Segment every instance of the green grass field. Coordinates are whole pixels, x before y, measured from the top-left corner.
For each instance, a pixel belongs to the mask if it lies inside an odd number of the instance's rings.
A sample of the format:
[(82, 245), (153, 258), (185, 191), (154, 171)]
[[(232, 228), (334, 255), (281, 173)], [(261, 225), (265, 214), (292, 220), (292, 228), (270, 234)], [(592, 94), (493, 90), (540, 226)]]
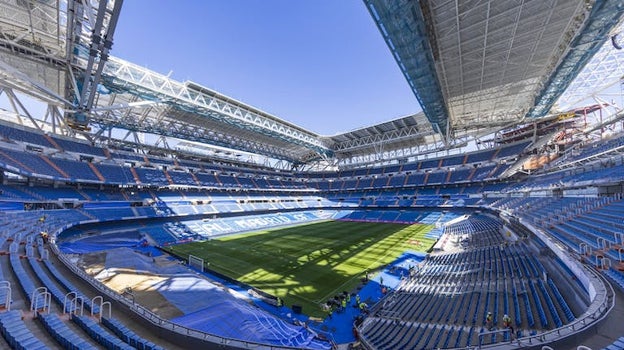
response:
[(349, 291), (357, 287), (366, 270), (371, 272), (393, 261), (407, 250), (424, 251), (429, 249), (435, 241), (423, 237), (433, 227), (426, 225), (410, 225), (400, 224), (327, 221), (278, 229), (241, 234), (203, 242), (196, 242), (169, 247), (169, 251), (182, 257), (186, 257), (190, 254), (203, 258), (208, 268), (261, 290), (272, 295), (282, 298), (287, 305), (297, 304), (302, 306), (304, 313), (313, 316), (324, 316), (319, 305), (343, 290)]

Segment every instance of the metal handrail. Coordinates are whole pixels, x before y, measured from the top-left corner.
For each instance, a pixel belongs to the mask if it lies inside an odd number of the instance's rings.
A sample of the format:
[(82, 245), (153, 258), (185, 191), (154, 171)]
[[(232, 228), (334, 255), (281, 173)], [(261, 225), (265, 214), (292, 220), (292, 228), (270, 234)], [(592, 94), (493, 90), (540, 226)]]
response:
[[(579, 318), (561, 327), (535, 335), (519, 338), (507, 344), (512, 348), (522, 348), (528, 345), (533, 346), (542, 343), (549, 343), (566, 338), (603, 320), (611, 311), (615, 305), (615, 299), (612, 297), (615, 293), (612, 286), (606, 279), (593, 269), (583, 266), (588, 277), (592, 279), (597, 290), (597, 295), (589, 309)], [(365, 337), (360, 336), (359, 340), (369, 349), (375, 348)], [(500, 341), (499, 343), (480, 346), (480, 348), (491, 348), (501, 346)], [(361, 334), (361, 328), (357, 331)]]
[(150, 310), (119, 294), (91, 276), (71, 262), (66, 255), (61, 253), (56, 244), (56, 239), (57, 235), (77, 224), (69, 224), (56, 230), (50, 238), (50, 246), (53, 252), (64, 265), (94, 288), (108, 297), (124, 305), (137, 315), (146, 321), (156, 326), (182, 335), (213, 343), (248, 349), (272, 350), (285, 349), (299, 349), (295, 347), (285, 346), (277, 346), (242, 340), (232, 338), (222, 337), (183, 326), (162, 318)]

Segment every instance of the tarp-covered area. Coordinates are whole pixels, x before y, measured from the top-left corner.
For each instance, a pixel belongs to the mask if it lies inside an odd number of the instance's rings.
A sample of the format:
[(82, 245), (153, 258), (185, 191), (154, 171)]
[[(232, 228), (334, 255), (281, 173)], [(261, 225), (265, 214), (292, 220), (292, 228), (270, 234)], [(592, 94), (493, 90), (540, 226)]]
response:
[(255, 307), (222, 292), (205, 291), (201, 293), (197, 293), (194, 297), (203, 299), (204, 308), (177, 318), (171, 321), (184, 326), (224, 337), (280, 346), (288, 346), (296, 348), (321, 349), (330, 349), (330, 344), (314, 340), (316, 335), (303, 326), (289, 324)]
[(237, 298), (235, 294), (228, 293), (218, 286), (206, 280), (192, 276), (173, 276), (164, 281), (157, 282), (152, 287), (186, 314), (171, 320), (176, 323), (187, 327), (224, 337), (267, 344), (300, 348), (322, 349), (327, 347), (312, 341), (316, 335), (303, 326), (290, 324), (283, 321), (250, 304), (248, 300)]
[[(162, 316), (180, 325), (222, 337), (277, 346), (286, 346), (301, 349), (331, 349), (330, 343), (316, 339), (316, 333), (302, 324), (295, 324), (277, 317), (254, 305), (248, 296), (231, 290), (220, 284), (212, 281), (165, 255), (155, 256), (136, 248), (127, 246), (115, 247), (125, 242), (137, 241), (140, 236), (125, 238), (120, 234), (113, 234), (73, 241), (73, 250), (86, 251), (98, 245), (99, 249), (82, 255), (83, 259), (90, 261), (92, 266), (100, 266), (90, 270), (94, 277), (115, 290), (131, 290), (137, 300), (145, 301), (149, 298), (153, 298), (154, 302), (147, 302), (146, 307), (152, 308), (155, 304), (160, 311), (176, 309), (175, 313)], [(104, 251), (101, 245), (105, 245), (109, 248)]]
[(102, 235), (98, 234), (82, 238), (78, 238), (70, 241), (64, 241), (59, 243), (58, 246), (61, 252), (65, 254), (82, 254), (103, 251), (118, 248), (130, 248), (147, 246), (147, 242), (145, 238), (136, 231), (123, 231), (125, 232), (110, 233)]

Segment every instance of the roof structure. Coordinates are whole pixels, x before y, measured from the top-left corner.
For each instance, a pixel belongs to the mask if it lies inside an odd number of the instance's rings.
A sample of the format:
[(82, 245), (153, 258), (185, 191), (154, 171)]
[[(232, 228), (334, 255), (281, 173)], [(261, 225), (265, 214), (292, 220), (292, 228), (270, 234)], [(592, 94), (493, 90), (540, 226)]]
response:
[(609, 36), (624, 11), (621, 1), (586, 0), (363, 0), (425, 112), (332, 136), (322, 136), (190, 81), (182, 82), (110, 55), (117, 22), (124, 0), (74, 0), (40, 1), (0, 0), (0, 93), (13, 96), (15, 91), (22, 92), (48, 104), (48, 111), (43, 117), (24, 112), (36, 127), (68, 135), (82, 134), (93, 142), (106, 142), (117, 129), (129, 135), (152, 134), (159, 137), (194, 141), (260, 155), (296, 165), (319, 161), (341, 164), (399, 159), (461, 145), (467, 137), (499, 130), (529, 117), (539, 117), (548, 111), (570, 82)]
[(564, 93), (562, 94), (557, 102), (559, 108), (563, 110), (571, 109), (594, 95), (620, 83), (621, 79), (624, 75), (624, 51), (622, 47), (624, 44), (624, 22), (621, 22), (611, 33), (611, 39), (604, 42), (599, 50), (585, 67), (571, 83)]
[(601, 43), (609, 37), (605, 35), (621, 19), (623, 9), (621, 2), (564, 0), (472, 0), (468, 1), (450, 0), (365, 0), (367, 6), (430, 121), (449, 136), (493, 130), (520, 122), (526, 117), (541, 117), (547, 114), (557, 98), (597, 49), (588, 42)]
[[(130, 129), (196, 141), (209, 143), (264, 155), (275, 158), (296, 162), (302, 157), (327, 157), (332, 155), (331, 150), (325, 146), (318, 135), (250, 106), (192, 82), (178, 82), (165, 76), (112, 56), (103, 73), (102, 84), (111, 92), (108, 94), (100, 93), (102, 103), (109, 106), (105, 113), (101, 113), (91, 120), (103, 127), (108, 128), (123, 125)], [(142, 113), (142, 119), (138, 124), (135, 118), (129, 115), (126, 106), (137, 99), (150, 102), (144, 105), (156, 105), (160, 107)]]
[(77, 0), (31, 3), (14, 0), (2, 0), (0, 6), (3, 10), (0, 19), (9, 24), (0, 34), (0, 46), (6, 50), (0, 51), (0, 76), (3, 86), (35, 96), (58, 107), (56, 124), (78, 129), (83, 132), (92, 131), (92, 140), (110, 134), (111, 129), (139, 132), (201, 142), (258, 154), (292, 163), (332, 157), (333, 153), (318, 135), (288, 122), (192, 82), (179, 82), (161, 74), (109, 55), (117, 19), (123, 0), (81, 2)]
[(356, 160), (368, 163), (385, 159), (393, 159), (399, 157), (407, 157), (417, 153), (426, 153), (431, 149), (437, 149), (440, 145), (436, 144), (442, 141), (433, 130), (424, 113), (420, 113), (366, 127), (329, 137), (326, 142), (339, 160)]

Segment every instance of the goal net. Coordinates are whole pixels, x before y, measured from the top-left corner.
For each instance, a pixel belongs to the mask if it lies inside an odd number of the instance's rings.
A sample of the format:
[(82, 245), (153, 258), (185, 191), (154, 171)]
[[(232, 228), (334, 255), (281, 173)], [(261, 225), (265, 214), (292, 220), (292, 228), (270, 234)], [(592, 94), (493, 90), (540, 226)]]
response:
[(193, 255), (189, 255), (188, 261), (188, 265), (202, 272), (204, 271), (204, 259), (198, 257)]

